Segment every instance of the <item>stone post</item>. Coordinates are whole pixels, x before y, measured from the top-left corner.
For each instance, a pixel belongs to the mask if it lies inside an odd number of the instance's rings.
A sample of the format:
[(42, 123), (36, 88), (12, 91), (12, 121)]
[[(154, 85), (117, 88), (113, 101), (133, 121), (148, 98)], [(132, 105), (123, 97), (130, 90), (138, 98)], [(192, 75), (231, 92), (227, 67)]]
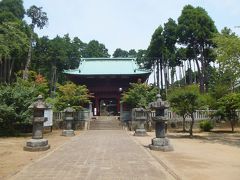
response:
[(120, 101), (120, 116), (119, 116), (121, 123), (123, 120), (123, 102)]
[(68, 107), (63, 111), (65, 115), (64, 119), (65, 121), (66, 127), (67, 128), (63, 130), (62, 133), (63, 136), (74, 136), (75, 134), (73, 129), (72, 131), (72, 125), (74, 118), (74, 114), (72, 114), (76, 111), (74, 109), (69, 106), (71, 105), (67, 105), (70, 107)]
[(33, 104), (29, 106), (29, 109), (33, 109), (33, 122), (32, 120), (33, 126), (32, 139), (31, 139), (26, 142), (26, 146), (24, 146), (24, 150), (27, 151), (42, 151), (46, 150), (50, 148), (50, 145), (48, 145), (48, 141), (47, 139), (43, 139), (43, 123), (48, 120), (44, 116), (44, 110), (47, 109), (47, 105), (46, 104), (43, 100), (43, 98), (40, 94), (37, 98), (37, 101), (33, 103)]
[(92, 102), (89, 102), (89, 108), (90, 118), (89, 116), (90, 120), (93, 116)]
[(147, 134), (144, 126), (147, 120), (147, 115), (145, 109), (141, 108), (134, 108), (133, 111), (133, 117), (134, 119), (137, 123), (137, 127), (135, 131), (134, 136), (147, 136)]
[(157, 97), (157, 101), (152, 103), (150, 103), (150, 108), (151, 108), (155, 110), (155, 117), (153, 117), (153, 121), (155, 121), (155, 130), (156, 138), (153, 138), (152, 140), (152, 144), (149, 145), (149, 146), (151, 150), (162, 151), (172, 151), (173, 149), (172, 145), (171, 145), (169, 140), (166, 136), (165, 138), (165, 123), (168, 119), (167, 120), (167, 115), (168, 111), (167, 110), (169, 107), (167, 102), (166, 101), (162, 101), (160, 94), (158, 94)]

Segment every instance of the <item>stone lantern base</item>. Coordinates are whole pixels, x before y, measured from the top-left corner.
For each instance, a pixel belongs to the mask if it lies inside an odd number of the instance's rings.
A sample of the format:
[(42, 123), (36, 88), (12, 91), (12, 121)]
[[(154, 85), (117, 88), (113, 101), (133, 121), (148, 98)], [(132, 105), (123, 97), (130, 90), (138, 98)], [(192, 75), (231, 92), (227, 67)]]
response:
[(173, 147), (170, 143), (169, 139), (165, 137), (163, 138), (153, 138), (152, 140), (152, 144), (149, 145), (149, 147), (151, 150), (160, 151), (173, 151)]
[(30, 152), (40, 151), (44, 151), (49, 149), (50, 147), (49, 143), (48, 145), (48, 140), (46, 139), (31, 139), (27, 141), (26, 144), (23, 149), (26, 151), (32, 151)]
[(62, 136), (68, 136), (66, 137), (75, 136), (74, 130), (63, 130), (62, 132)]
[(134, 135), (135, 136), (147, 136), (146, 130), (144, 129), (136, 129)]

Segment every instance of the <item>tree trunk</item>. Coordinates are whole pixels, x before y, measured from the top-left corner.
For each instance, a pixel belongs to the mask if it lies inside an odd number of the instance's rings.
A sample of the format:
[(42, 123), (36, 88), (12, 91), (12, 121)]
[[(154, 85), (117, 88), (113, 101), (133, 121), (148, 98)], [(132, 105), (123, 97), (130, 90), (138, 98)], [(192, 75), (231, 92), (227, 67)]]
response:
[(192, 112), (191, 114), (190, 117), (191, 115), (191, 120), (189, 132), (190, 136), (193, 136), (193, 130), (194, 120), (194, 116)]
[(186, 82), (186, 70), (185, 61), (183, 61), (182, 69), (184, 81), (184, 85), (188, 84)]
[(8, 80), (10, 84), (11, 80), (11, 79), (13, 67), (15, 62), (15, 58), (13, 58), (11, 62), (11, 64), (9, 69), (9, 73)]
[(205, 84), (206, 80), (205, 82), (206, 74), (206, 63), (204, 61), (204, 54), (203, 56), (204, 47), (202, 46), (200, 51), (200, 55), (201, 69), (200, 84), (200, 92), (203, 93), (205, 92)]
[(164, 72), (165, 86), (166, 91), (169, 87), (168, 74), (167, 66), (165, 64), (164, 68)]
[(1, 83), (2, 75), (2, 58), (0, 54), (0, 81)]
[(52, 71), (51, 83), (50, 88), (50, 97), (54, 98), (53, 97), (55, 96), (56, 86), (57, 79), (56, 76), (56, 66), (54, 65), (53, 64)]
[(156, 72), (157, 82), (157, 87), (160, 88), (160, 84), (159, 73), (159, 58), (157, 61), (157, 68)]
[(189, 67), (188, 68), (189, 72), (188, 70), (189, 74), (189, 84), (192, 84), (193, 82), (192, 74), (193, 70), (192, 69), (191, 60), (189, 60)]
[(196, 60), (196, 63), (198, 71), (199, 78), (200, 88), (200, 93), (204, 93), (204, 81), (203, 72), (202, 74), (201, 70), (198, 60)]
[(203, 71), (202, 73), (201, 68), (199, 64), (198, 59), (196, 52), (195, 46), (194, 45), (193, 50), (195, 59), (198, 71), (199, 79), (200, 87), (199, 85), (200, 91), (200, 93), (204, 93), (204, 82)]
[(179, 85), (181, 86), (183, 84), (181, 84), (183, 76), (182, 78), (182, 69), (180, 64), (179, 69)]
[(186, 128), (185, 123), (186, 122), (185, 119), (185, 115), (183, 115), (183, 125), (182, 123), (183, 128), (183, 132), (186, 132)]
[(175, 67), (175, 72), (176, 80), (178, 83), (179, 88), (180, 86), (180, 76), (178, 80), (178, 78), (177, 71)]
[(232, 132), (234, 132), (234, 120), (230, 120), (230, 121)]
[(32, 48), (33, 33), (34, 32), (31, 32), (29, 46), (27, 60), (25, 67), (25, 69), (23, 73), (23, 79), (28, 80), (29, 73), (29, 69), (31, 62)]
[(176, 67), (172, 67), (171, 70), (171, 84), (175, 83), (174, 82), (175, 68)]
[(154, 85), (156, 85), (156, 63), (154, 62), (153, 66), (153, 70), (154, 72), (153, 71), (154, 79)]
[(162, 64), (163, 60), (162, 58), (160, 61), (160, 71), (161, 85), (161, 91), (163, 88), (163, 62)]
[(171, 67), (167, 66), (167, 72), (168, 76), (167, 74), (168, 78), (168, 88), (169, 88), (171, 84), (170, 81), (170, 76), (171, 78), (170, 73), (170, 68)]
[(4, 65), (3, 78), (3, 82), (6, 83), (7, 79), (7, 58), (4, 58)]

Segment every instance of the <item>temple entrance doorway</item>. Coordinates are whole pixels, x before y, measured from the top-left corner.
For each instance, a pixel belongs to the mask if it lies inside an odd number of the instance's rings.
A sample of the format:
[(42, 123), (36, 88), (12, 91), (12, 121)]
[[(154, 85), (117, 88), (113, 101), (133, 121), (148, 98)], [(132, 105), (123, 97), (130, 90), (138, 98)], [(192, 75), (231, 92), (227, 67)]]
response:
[(116, 116), (118, 112), (117, 109), (117, 99), (111, 98), (104, 98), (106, 99), (101, 99), (100, 102), (100, 116)]

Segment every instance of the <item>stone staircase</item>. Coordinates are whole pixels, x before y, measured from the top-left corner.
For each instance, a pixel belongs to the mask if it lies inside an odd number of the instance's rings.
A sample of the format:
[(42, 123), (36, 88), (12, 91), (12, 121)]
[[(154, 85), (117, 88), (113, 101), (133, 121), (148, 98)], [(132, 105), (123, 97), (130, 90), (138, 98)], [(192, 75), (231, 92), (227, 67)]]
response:
[(120, 124), (120, 121), (116, 118), (118, 117), (112, 116), (98, 116), (98, 117), (90, 122), (90, 128), (88, 129), (93, 130), (121, 130), (122, 128)]

